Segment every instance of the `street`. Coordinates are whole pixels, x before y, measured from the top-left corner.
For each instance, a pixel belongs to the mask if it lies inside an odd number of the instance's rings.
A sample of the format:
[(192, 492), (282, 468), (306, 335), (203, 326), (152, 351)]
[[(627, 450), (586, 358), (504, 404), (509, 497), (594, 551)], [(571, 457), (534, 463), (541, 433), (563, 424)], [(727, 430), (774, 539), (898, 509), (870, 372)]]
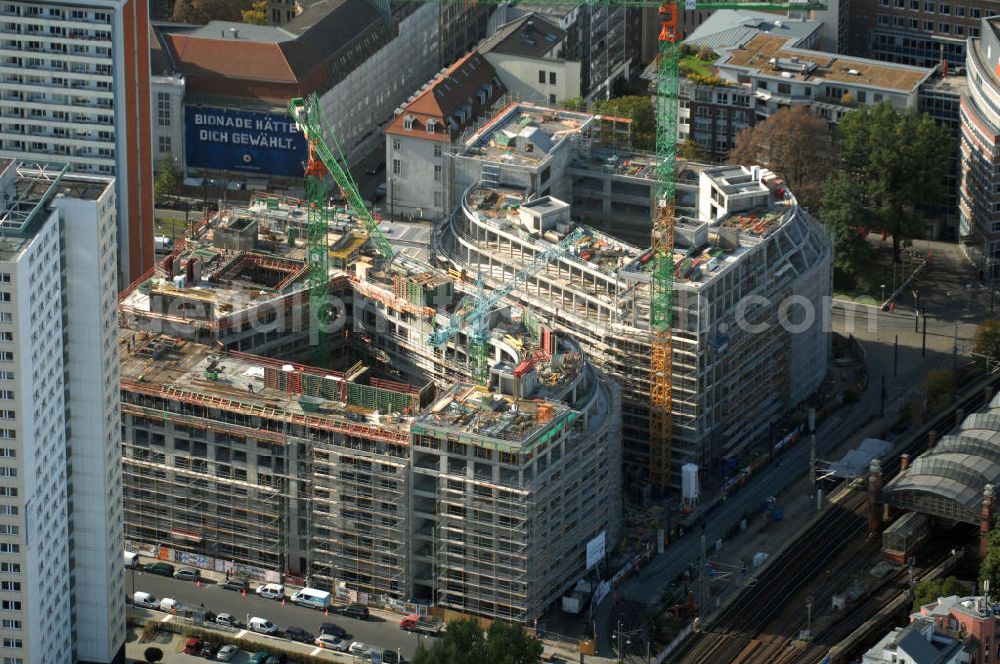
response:
[(205, 609), (218, 613), (229, 613), (242, 623), (246, 623), (248, 617), (261, 617), (270, 620), (283, 630), (290, 626), (300, 627), (315, 635), (321, 623), (331, 622), (345, 629), (353, 641), (359, 641), (387, 650), (399, 649), (406, 659), (412, 659), (419, 640), (430, 638), (399, 630), (398, 621), (385, 619), (373, 613), (366, 622), (332, 613), (328, 616), (321, 612), (289, 603), (282, 607), (280, 601), (258, 598), (251, 589), (245, 598), (238, 592), (221, 589), (215, 582), (203, 581), (200, 587), (194, 583), (137, 571), (126, 570), (126, 587), (131, 594), (134, 573), (134, 590), (152, 593), (158, 599), (173, 598), (184, 606), (197, 608), (204, 604)]

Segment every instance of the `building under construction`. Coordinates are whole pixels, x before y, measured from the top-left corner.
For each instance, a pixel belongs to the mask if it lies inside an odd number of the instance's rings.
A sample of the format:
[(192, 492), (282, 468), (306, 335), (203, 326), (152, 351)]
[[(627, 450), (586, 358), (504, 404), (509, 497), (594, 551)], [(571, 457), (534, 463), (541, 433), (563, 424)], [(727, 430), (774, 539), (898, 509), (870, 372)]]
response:
[(317, 368), (302, 363), (317, 335), (309, 324), (302, 208), (295, 202), (271, 199), (242, 210), (226, 210), (122, 294), (120, 305), (126, 537), (133, 545), (165, 547), (209, 566), (300, 576), (309, 585), (366, 596), (413, 600), (489, 617), (528, 621), (573, 587), (586, 572), (586, 544), (603, 535), (610, 548), (619, 538), (621, 511), (621, 403), (619, 387), (602, 373), (570, 335), (558, 334), (533, 312), (508, 305), (490, 312), (490, 372), (486, 386), (472, 382), (464, 333), (438, 349), (427, 344), (427, 336), (470, 301), (469, 285), (404, 255), (387, 262), (367, 249), (365, 239), (345, 215), (334, 215), (328, 238), (332, 322), (324, 337), (330, 345), (331, 365)]
[[(516, 104), (484, 123), (455, 156), (455, 177), (465, 188), (455, 213), (443, 223), (434, 255), (454, 269), (482, 274), (490, 287), (504, 283), (541, 251), (562, 240), (574, 228), (579, 208), (611, 221), (601, 225), (609, 232), (591, 229), (566, 254), (548, 263), (509, 296), (557, 333), (576, 338), (590, 358), (622, 386), (626, 476), (638, 480), (649, 477), (649, 366), (650, 252), (609, 235), (632, 217), (651, 219), (654, 175), (647, 158), (619, 149), (610, 157), (593, 135), (594, 116)], [(826, 373), (829, 343), (826, 313), (832, 282), (832, 245), (821, 226), (800, 208), (781, 180), (765, 169), (733, 166), (701, 168), (681, 163), (675, 241), (673, 356), (673, 486), (680, 487), (680, 466), (688, 462), (706, 466), (738, 455), (745, 446), (765, 439), (774, 423), (818, 387)]]

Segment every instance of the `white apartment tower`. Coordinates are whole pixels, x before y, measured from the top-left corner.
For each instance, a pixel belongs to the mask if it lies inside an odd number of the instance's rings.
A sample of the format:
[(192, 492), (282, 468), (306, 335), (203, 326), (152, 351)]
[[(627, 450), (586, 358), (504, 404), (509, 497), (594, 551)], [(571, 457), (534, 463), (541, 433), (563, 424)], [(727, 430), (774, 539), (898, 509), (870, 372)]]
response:
[(67, 166), (53, 167), (6, 161), (0, 171), (0, 197), (4, 200), (0, 221), (0, 533), (0, 661), (13, 664), (47, 661), (112, 662), (124, 645), (124, 594), (121, 543), (123, 538), (116, 319), (116, 210), (113, 178), (72, 174)]
[(57, 2), (21, 2), (6, 0), (0, 2), (0, 157), (46, 162), (54, 159), (69, 164), (75, 172), (116, 176), (120, 269), (123, 283), (128, 283), (152, 267), (153, 205), (148, 17), (148, 3), (131, 0), (61, 0)]

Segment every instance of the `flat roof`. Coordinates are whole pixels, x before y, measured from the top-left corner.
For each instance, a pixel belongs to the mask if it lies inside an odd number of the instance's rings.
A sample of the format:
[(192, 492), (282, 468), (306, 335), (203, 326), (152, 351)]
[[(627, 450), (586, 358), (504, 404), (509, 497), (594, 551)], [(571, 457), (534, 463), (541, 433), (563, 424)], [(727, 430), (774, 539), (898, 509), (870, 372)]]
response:
[(683, 42), (693, 46), (707, 46), (711, 48), (730, 48), (745, 43), (755, 35), (763, 33), (793, 40), (792, 46), (799, 43), (817, 32), (822, 25), (822, 21), (790, 18), (770, 13), (748, 10), (720, 9), (713, 12)]
[(477, 49), (481, 53), (495, 52), (508, 55), (538, 58), (544, 56), (559, 45), (566, 35), (564, 31), (538, 14), (530, 13), (506, 24), (493, 36), (485, 40)]
[[(932, 69), (908, 66), (791, 47), (789, 38), (759, 33), (740, 47), (729, 51), (714, 64), (718, 67), (739, 67), (757, 71), (763, 75), (801, 81), (818, 81), (822, 80), (848, 83), (904, 92), (912, 92), (933, 73)], [(811, 71), (795, 71), (793, 67), (786, 67), (770, 62), (773, 59), (793, 64), (814, 65)]]
[(565, 137), (579, 132), (593, 121), (594, 117), (590, 114), (549, 108), (516, 102), (485, 124), (466, 144), (464, 155), (488, 161), (498, 161), (506, 163), (534, 164), (541, 162)]

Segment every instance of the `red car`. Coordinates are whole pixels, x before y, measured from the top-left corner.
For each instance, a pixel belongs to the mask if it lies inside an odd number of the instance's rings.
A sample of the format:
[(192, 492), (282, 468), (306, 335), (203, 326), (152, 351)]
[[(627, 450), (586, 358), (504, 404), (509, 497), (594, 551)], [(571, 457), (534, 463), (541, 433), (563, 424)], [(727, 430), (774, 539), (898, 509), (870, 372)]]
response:
[(203, 644), (199, 639), (195, 638), (190, 638), (186, 641), (183, 653), (187, 654), (194, 655), (200, 654)]

